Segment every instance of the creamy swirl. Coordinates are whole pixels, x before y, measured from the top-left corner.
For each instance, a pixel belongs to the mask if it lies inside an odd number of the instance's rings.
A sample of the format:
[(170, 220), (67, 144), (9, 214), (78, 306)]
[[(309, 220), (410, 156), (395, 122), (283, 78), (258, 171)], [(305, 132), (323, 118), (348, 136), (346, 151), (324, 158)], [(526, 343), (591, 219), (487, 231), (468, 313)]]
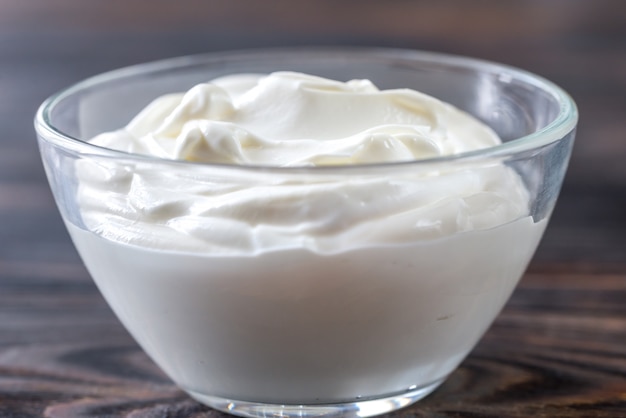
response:
[(94, 144), (121, 150), (160, 157), (198, 162), (284, 166), (341, 165), (413, 160), (453, 154), (492, 146), (501, 142), (496, 134), (486, 126), (463, 112), (430, 96), (408, 89), (379, 91), (369, 80), (353, 80), (345, 83), (298, 73), (280, 72), (265, 76), (243, 75), (223, 77), (194, 87), (184, 94), (173, 94), (156, 99), (122, 130), (103, 134), (93, 139)]
[[(280, 179), (247, 181), (219, 178), (210, 174), (210, 167), (182, 166), (164, 168), (164, 164), (155, 162), (129, 163), (85, 160), (78, 163), (79, 197), (84, 222), (90, 230), (116, 241), (168, 250), (252, 254), (297, 246), (320, 252), (336, 252), (364, 246), (410, 243), (465, 231), (495, 227), (528, 215), (528, 194), (516, 172), (498, 163), (396, 174), (363, 176), (306, 176), (306, 180)], [(346, 165), (417, 160), (489, 147), (501, 143), (497, 135), (484, 124), (452, 106), (427, 95), (409, 89), (379, 90), (369, 80), (353, 80), (345, 83), (297, 73), (281, 72), (268, 75), (233, 75), (200, 84), (185, 93), (164, 96), (151, 103), (123, 129), (98, 135), (91, 143), (128, 152), (196, 162), (243, 165), (296, 166)]]

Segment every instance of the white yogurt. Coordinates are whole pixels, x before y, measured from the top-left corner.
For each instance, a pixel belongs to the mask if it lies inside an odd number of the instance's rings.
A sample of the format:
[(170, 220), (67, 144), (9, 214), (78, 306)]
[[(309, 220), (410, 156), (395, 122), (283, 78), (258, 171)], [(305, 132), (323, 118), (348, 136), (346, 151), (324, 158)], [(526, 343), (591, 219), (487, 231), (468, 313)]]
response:
[(116, 314), (146, 352), (182, 388), (196, 394), (207, 394), (230, 399), (285, 404), (333, 403), (396, 393), (442, 380), (462, 361), (506, 302), (531, 257), (545, 227), (545, 221), (536, 224), (529, 217), (489, 230), (468, 232), (434, 240), (395, 246), (379, 246), (326, 255), (296, 248), (251, 256), (231, 256), (175, 253), (123, 244), (71, 226), (70, 233), (94, 280)]
[[(118, 162), (85, 160), (78, 163), (79, 195), (83, 220), (89, 229), (111, 240), (166, 250), (236, 254), (257, 254), (278, 249), (306, 248), (319, 253), (335, 253), (358, 247), (407, 243), (502, 225), (528, 215), (528, 194), (518, 175), (498, 162), (411, 171), (400, 175), (377, 172), (367, 175), (309, 176), (306, 181), (276, 175), (269, 181), (257, 180), (254, 173), (242, 180), (226, 180), (216, 174), (210, 177), (197, 166), (158, 168), (149, 163), (122, 164)], [(161, 97), (149, 105), (122, 130), (99, 135), (91, 141), (97, 145), (165, 158), (218, 163), (293, 166), (348, 165), (376, 162), (393, 162), (448, 155), (492, 146), (501, 142), (493, 131), (465, 113), (432, 97), (407, 89), (380, 91), (367, 80), (339, 82), (296, 73), (275, 73), (268, 76), (231, 76), (193, 87), (189, 92)]]
[[(200, 398), (207, 395), (239, 400), (284, 404), (333, 403), (393, 394), (440, 381), (453, 370), (474, 345), (506, 301), (530, 259), (545, 227), (545, 221), (535, 223), (529, 215), (529, 195), (517, 173), (498, 162), (399, 172), (394, 167), (368, 175), (344, 174), (272, 177), (262, 173), (236, 179), (197, 165), (170, 165), (166, 171), (162, 163), (87, 159), (77, 162), (78, 194), (83, 226), (67, 225), (81, 256), (109, 304), (144, 349), (181, 387)], [(267, 76), (230, 76), (194, 87), (188, 93), (165, 96), (154, 101), (124, 129), (100, 135), (91, 141), (97, 145), (164, 158), (237, 165), (318, 166), (408, 161), (490, 147), (500, 142), (496, 134), (472, 117), (434, 98), (409, 90), (380, 91), (366, 79), (343, 83), (295, 73), (277, 73)]]

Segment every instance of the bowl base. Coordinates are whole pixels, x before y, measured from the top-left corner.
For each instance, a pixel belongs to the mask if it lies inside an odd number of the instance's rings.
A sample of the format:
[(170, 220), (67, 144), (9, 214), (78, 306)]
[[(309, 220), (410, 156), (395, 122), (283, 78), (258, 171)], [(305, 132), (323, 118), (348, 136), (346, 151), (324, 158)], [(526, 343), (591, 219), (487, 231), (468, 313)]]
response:
[(207, 395), (189, 390), (185, 391), (194, 399), (212, 408), (234, 415), (250, 418), (265, 418), (274, 417), (296, 418), (319, 417), (336, 417), (359, 418), (369, 417), (388, 413), (408, 406), (424, 398), (436, 389), (445, 379), (441, 379), (435, 382), (419, 388), (412, 388), (408, 391), (380, 398), (363, 400), (352, 402), (327, 404), (295, 405), (274, 404), (242, 401)]

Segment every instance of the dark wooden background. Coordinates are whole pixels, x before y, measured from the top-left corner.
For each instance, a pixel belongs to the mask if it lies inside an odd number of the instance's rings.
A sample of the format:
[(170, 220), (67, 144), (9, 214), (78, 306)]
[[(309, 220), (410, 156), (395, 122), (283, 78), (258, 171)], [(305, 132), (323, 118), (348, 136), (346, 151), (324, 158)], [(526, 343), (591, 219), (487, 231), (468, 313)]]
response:
[(626, 417), (626, 0), (460, 0), (456, 1), (362, 0), (230, 0), (212, 1), (126, 0), (0, 0), (0, 315), (0, 417), (205, 417), (222, 415), (190, 400), (170, 383), (133, 342), (100, 297), (72, 247), (50, 195), (41, 166), (31, 120), (38, 104), (52, 93), (80, 79), (113, 68), (171, 56), (238, 48), (316, 44), (390, 46), (463, 54), (507, 63), (545, 75), (569, 91), (578, 103), (581, 115), (577, 144), (557, 210), (536, 258), (506, 308), (471, 355), (441, 388), (427, 399), (394, 415), (446, 417)]

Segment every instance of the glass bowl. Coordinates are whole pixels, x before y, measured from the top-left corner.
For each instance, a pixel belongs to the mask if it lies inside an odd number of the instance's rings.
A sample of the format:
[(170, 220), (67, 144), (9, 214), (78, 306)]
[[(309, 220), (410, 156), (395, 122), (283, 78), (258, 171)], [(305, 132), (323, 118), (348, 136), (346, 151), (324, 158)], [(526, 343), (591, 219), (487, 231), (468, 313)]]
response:
[[(576, 105), (563, 90), (543, 78), (511, 67), (468, 58), (405, 50), (339, 48), (303, 48), (207, 54), (166, 60), (109, 72), (76, 84), (45, 101), (34, 119), (43, 162), (59, 210), (81, 257), (106, 300), (142, 348), (177, 385), (201, 403), (240, 416), (374, 416), (406, 406), (431, 393), (465, 358), (506, 302), (534, 253), (556, 202), (573, 144), (577, 117)], [(196, 84), (234, 73), (268, 73), (280, 70), (298, 71), (338, 80), (369, 78), (381, 89), (413, 88), (450, 103), (482, 120), (502, 137), (502, 145), (458, 155), (406, 162), (330, 167), (296, 167), (238, 166), (175, 161), (111, 150), (87, 143), (96, 134), (121, 128), (156, 96), (187, 90)], [(317, 215), (333, 219), (336, 227), (314, 229)], [(259, 230), (279, 231), (270, 239), (259, 239)], [(233, 219), (244, 208), (250, 219)], [(234, 205), (233, 196), (247, 196)]]

